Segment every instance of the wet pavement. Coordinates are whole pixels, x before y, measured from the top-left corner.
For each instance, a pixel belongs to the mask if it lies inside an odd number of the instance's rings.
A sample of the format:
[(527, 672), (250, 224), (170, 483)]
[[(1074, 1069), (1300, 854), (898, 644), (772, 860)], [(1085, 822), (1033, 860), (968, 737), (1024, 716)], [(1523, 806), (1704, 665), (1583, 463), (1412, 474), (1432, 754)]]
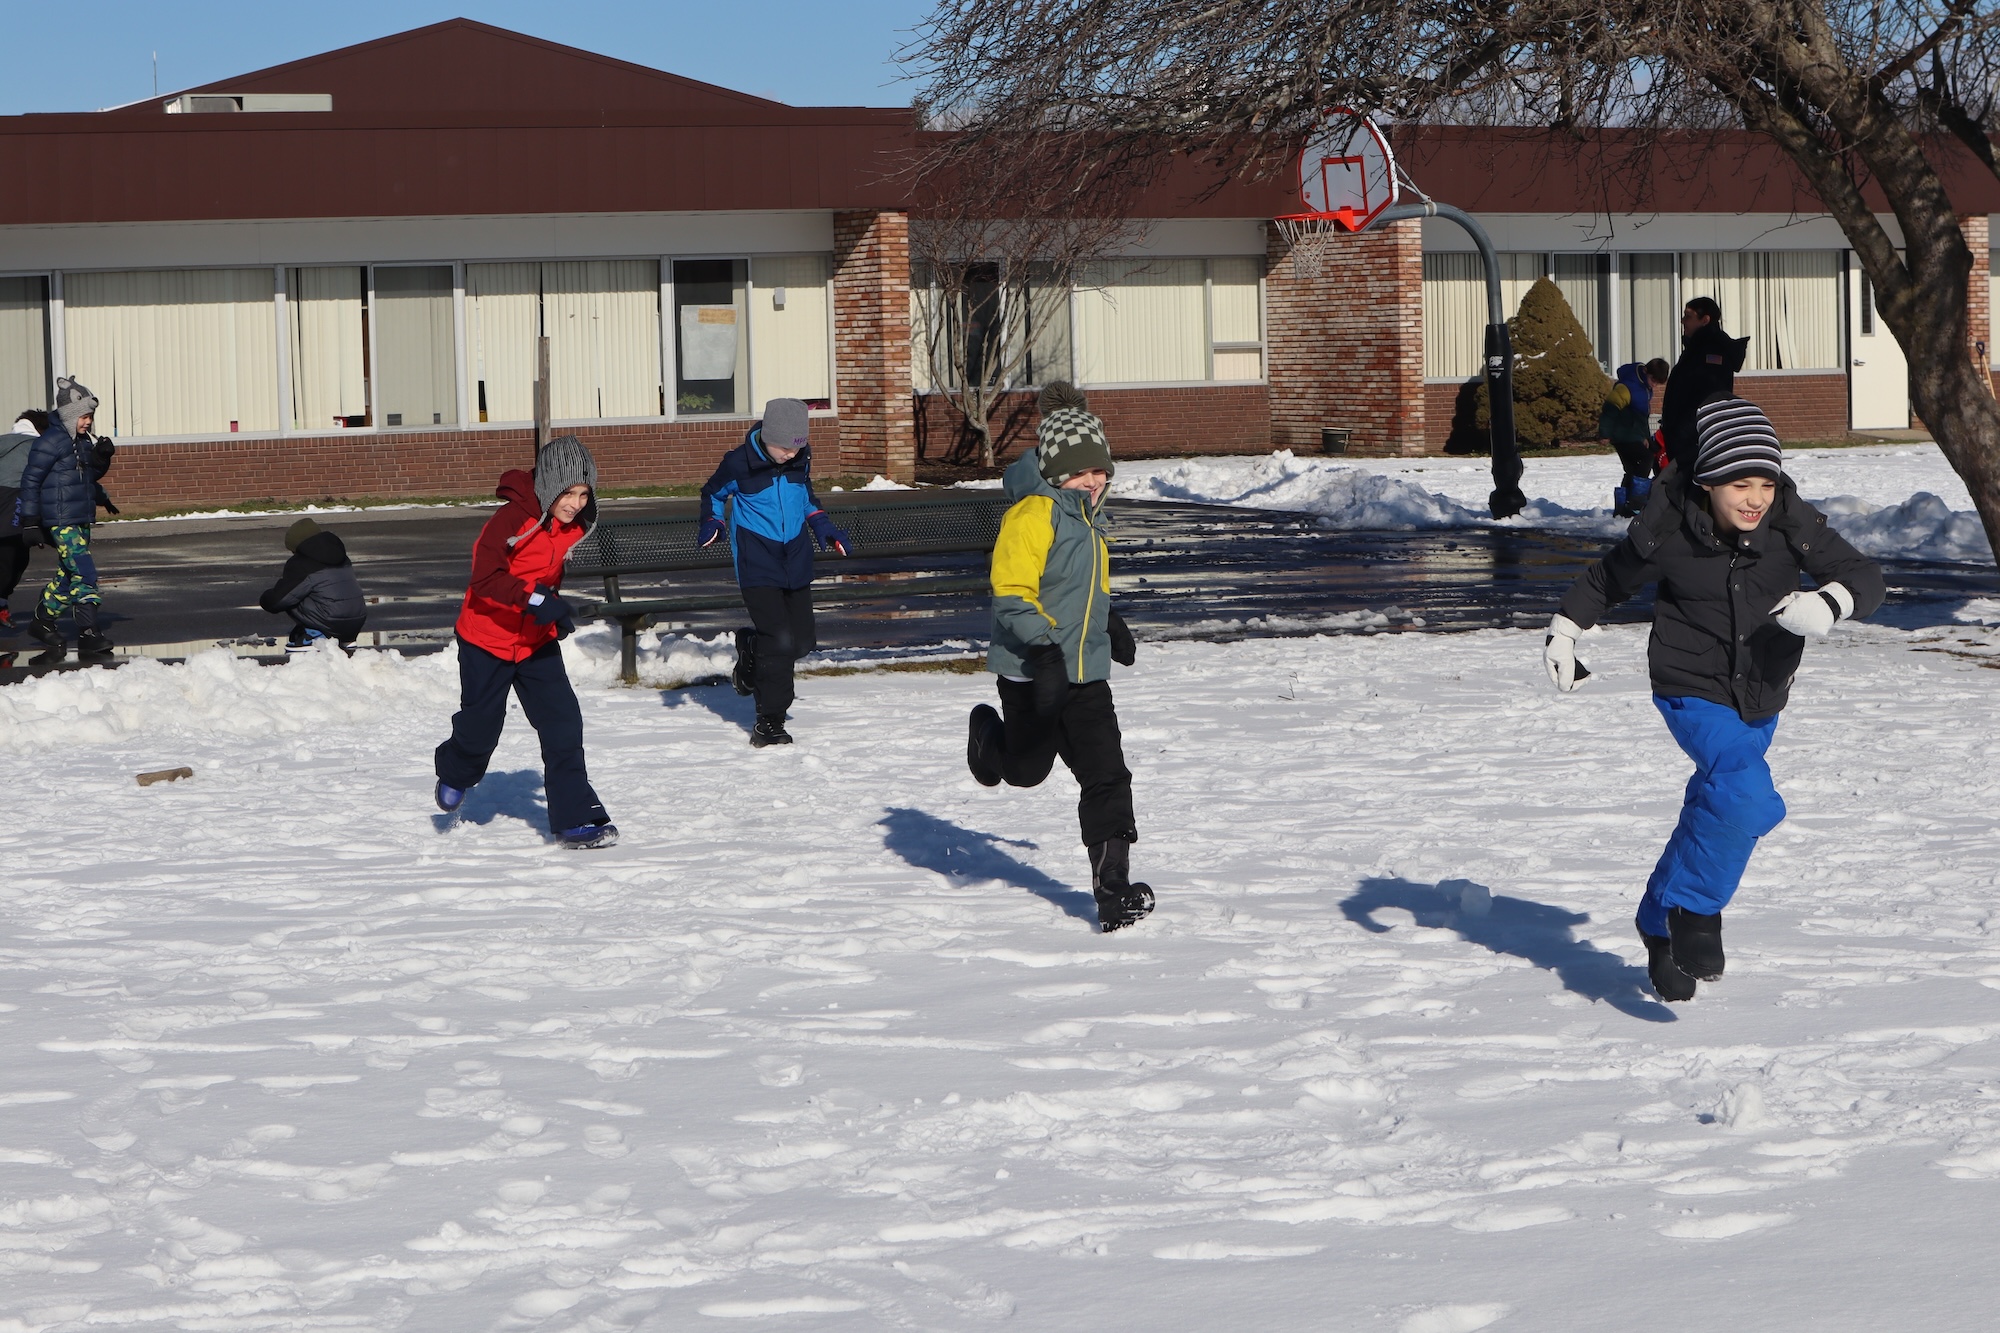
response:
[[(1309, 516), (1187, 504), (1120, 501), (1115, 510), (1114, 582), (1122, 612), (1141, 637), (1222, 639), (1254, 635), (1401, 630), (1448, 631), (1545, 623), (1569, 582), (1604, 548), (1594, 539), (1518, 529), (1459, 529), (1423, 532), (1329, 532)], [(255, 605), (284, 562), (283, 532), (297, 514), (101, 524), (94, 540), (106, 602), (102, 625), (119, 646), (169, 658), (223, 641), (250, 653), (273, 650), (289, 624)], [(447, 642), (465, 585), (472, 543), (490, 508), (366, 510), (320, 516), (345, 541), (371, 603), (366, 644), (420, 652)], [(985, 639), (989, 614), (983, 596), (945, 596), (824, 605), (819, 615), (820, 641), (827, 647), (890, 647)], [(1910, 626), (1948, 621), (1965, 599), (2000, 592), (1993, 569), (1962, 565), (1890, 562), (1891, 601), (1876, 620)], [(729, 590), (727, 570), (623, 580), (626, 597), (669, 586), (675, 594)], [(692, 499), (606, 501), (609, 518), (692, 512)], [(0, 681), (21, 678), (34, 645), (21, 634), (0, 639)], [(52, 565), (52, 553), (41, 549), (13, 602), (24, 621)], [(721, 610), (681, 615), (668, 624), (710, 633), (740, 623), (740, 611)], [(822, 560), (821, 577), (858, 576), (888, 568), (913, 569), (857, 558)], [(983, 555), (921, 560), (923, 572), (983, 573)], [(1650, 604), (1642, 598), (1618, 609), (1615, 620), (1644, 621)], [(830, 497), (833, 506), (872, 503), (868, 496)], [(573, 597), (601, 595), (595, 584), (570, 588)]]

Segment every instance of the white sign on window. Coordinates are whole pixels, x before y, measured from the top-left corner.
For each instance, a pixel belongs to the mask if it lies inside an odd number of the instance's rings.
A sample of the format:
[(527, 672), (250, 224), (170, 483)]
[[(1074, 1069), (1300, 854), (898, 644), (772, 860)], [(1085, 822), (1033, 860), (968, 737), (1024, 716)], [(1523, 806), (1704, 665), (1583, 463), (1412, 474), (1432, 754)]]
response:
[(737, 312), (733, 305), (683, 305), (680, 311), (681, 333), (681, 379), (691, 381), (734, 379), (738, 344)]

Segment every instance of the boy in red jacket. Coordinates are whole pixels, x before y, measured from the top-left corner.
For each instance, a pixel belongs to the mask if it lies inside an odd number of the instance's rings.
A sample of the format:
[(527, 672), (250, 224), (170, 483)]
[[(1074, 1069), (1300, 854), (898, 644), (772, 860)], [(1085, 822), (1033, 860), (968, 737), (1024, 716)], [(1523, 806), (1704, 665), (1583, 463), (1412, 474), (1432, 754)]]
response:
[(549, 825), (563, 846), (574, 849), (609, 847), (618, 833), (587, 779), (580, 706), (564, 668), (559, 641), (575, 630), (571, 610), (558, 592), (565, 558), (597, 523), (594, 460), (576, 436), (560, 436), (540, 451), (533, 475), (517, 469), (502, 474), (497, 493), (507, 503), (486, 522), (475, 545), (471, 578), (456, 627), (461, 684), (461, 709), (454, 715), (451, 737), (436, 749), (436, 804), (452, 814), (483, 776), (502, 731), (510, 687), (541, 741)]

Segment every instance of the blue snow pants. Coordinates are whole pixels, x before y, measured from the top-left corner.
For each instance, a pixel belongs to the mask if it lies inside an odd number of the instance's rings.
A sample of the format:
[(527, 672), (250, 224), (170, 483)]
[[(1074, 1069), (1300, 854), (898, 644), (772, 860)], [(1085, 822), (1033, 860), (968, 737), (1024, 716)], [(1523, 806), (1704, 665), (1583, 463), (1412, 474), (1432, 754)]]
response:
[(1638, 929), (1650, 935), (1667, 936), (1669, 907), (1705, 915), (1720, 913), (1733, 897), (1758, 839), (1782, 823), (1786, 810), (1764, 758), (1777, 724), (1776, 716), (1747, 724), (1733, 708), (1698, 698), (1655, 696), (1654, 700), (1675, 740), (1697, 767), (1687, 784), (1681, 817), (1652, 874), (1637, 913)]
[(435, 774), (447, 785), (467, 790), (481, 782), (502, 733), (510, 689), (518, 697), (527, 720), (538, 733), (544, 768), (544, 785), (551, 831), (558, 833), (583, 826), (607, 824), (610, 819), (588, 779), (580, 705), (565, 671), (558, 642), (551, 641), (520, 662), (509, 662), (460, 638), (457, 642), (461, 683), (461, 708), (452, 719), (452, 735), (435, 750)]

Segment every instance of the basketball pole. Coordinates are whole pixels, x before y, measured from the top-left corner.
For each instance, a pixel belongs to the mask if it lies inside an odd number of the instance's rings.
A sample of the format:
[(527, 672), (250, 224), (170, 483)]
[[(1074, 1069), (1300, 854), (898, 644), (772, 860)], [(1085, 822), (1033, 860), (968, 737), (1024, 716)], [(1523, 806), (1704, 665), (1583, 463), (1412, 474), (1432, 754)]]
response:
[(1376, 216), (1377, 224), (1436, 216), (1456, 223), (1468, 234), (1481, 256), (1485, 272), (1489, 318), (1485, 336), (1484, 374), (1489, 393), (1490, 443), (1494, 488), (1489, 497), (1489, 512), (1495, 520), (1519, 514), (1528, 502), (1519, 485), (1525, 470), (1515, 435), (1511, 337), (1506, 323), (1497, 256), (1487, 231), (1471, 216), (1449, 204), (1428, 200), (1420, 204), (1393, 205)]

